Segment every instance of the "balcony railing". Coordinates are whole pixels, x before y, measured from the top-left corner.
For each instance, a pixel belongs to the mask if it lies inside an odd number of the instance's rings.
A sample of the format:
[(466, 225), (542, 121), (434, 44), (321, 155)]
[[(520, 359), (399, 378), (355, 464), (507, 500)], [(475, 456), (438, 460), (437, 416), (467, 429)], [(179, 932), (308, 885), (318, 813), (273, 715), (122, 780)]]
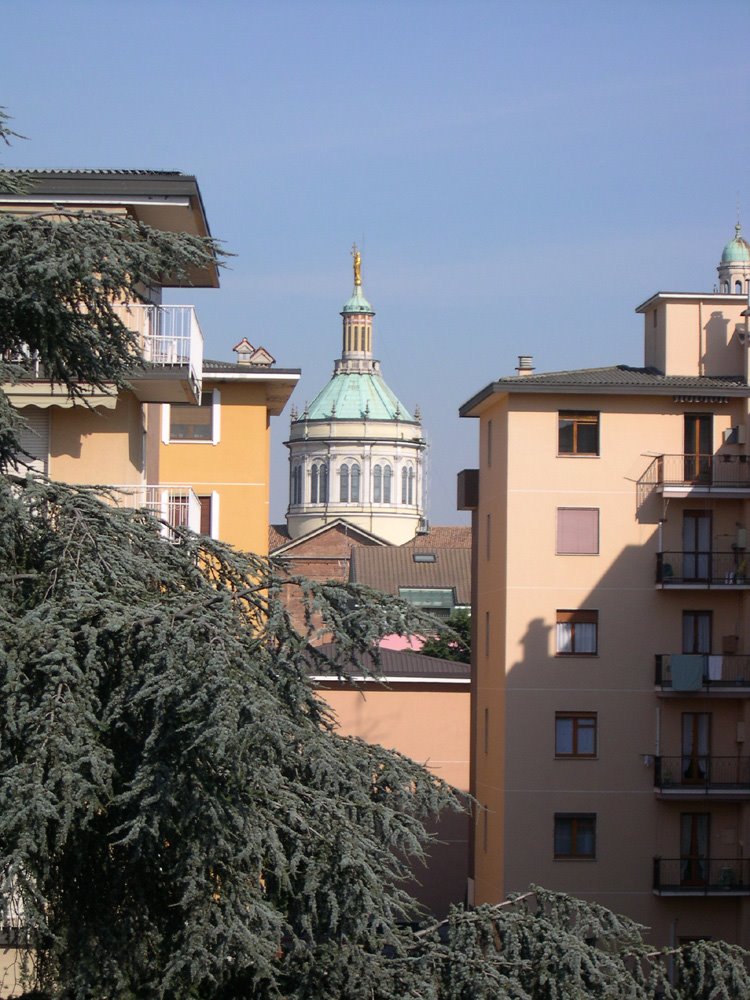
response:
[(750, 577), (747, 572), (744, 554), (738, 550), (730, 551), (668, 551), (657, 553), (656, 583), (664, 587), (673, 586), (700, 588), (717, 587), (750, 587)]
[(171, 529), (180, 528), (187, 528), (197, 533), (200, 531), (201, 507), (198, 497), (190, 487), (180, 486), (127, 485), (110, 487), (111, 493), (107, 494), (107, 499), (116, 505), (135, 510), (140, 509), (148, 510), (164, 523), (163, 534), (171, 536)]
[(661, 895), (682, 895), (717, 896), (750, 895), (750, 859), (742, 858), (729, 858), (711, 859), (699, 857), (684, 857), (675, 859), (655, 858), (653, 862), (653, 891)]
[(201, 377), (203, 357), (203, 337), (194, 307), (190, 305), (156, 305), (133, 303), (116, 306), (116, 310), (121, 321), (138, 335), (140, 352), (144, 362), (153, 366), (187, 368), (193, 377), (199, 381)]
[(713, 690), (721, 688), (740, 689), (750, 689), (750, 656), (743, 654), (692, 654), (687, 657), (683, 654), (668, 654), (656, 654), (655, 663), (655, 684), (663, 689), (671, 689), (675, 691)]
[(741, 488), (750, 489), (750, 456), (743, 454), (705, 454), (697, 455), (677, 454), (659, 456), (654, 463), (653, 474), (657, 485), (680, 487)]
[(738, 797), (750, 796), (750, 756), (716, 756), (708, 754), (685, 754), (678, 756), (655, 756), (654, 761), (654, 786), (658, 791), (676, 797), (684, 794), (691, 798), (696, 794)]

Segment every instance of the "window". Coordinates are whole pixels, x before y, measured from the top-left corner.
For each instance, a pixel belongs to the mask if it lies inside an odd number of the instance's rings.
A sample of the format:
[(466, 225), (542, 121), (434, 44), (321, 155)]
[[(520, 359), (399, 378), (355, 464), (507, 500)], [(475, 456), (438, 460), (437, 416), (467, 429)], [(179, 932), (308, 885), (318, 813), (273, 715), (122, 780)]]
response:
[(373, 503), (391, 503), (392, 471), (391, 467), (387, 464), (383, 466), (376, 464), (373, 470)]
[(199, 495), (198, 499), (200, 506), (200, 534), (208, 536), (211, 536), (212, 495)]
[(456, 607), (456, 597), (454, 588), (429, 588), (399, 587), (399, 597), (436, 617), (443, 619), (447, 619)]
[(487, 425), (487, 464), (490, 468), (492, 464), (493, 436), (493, 423), (490, 418)]
[(401, 500), (402, 504), (413, 504), (414, 469), (410, 467), (404, 466), (401, 472)]
[(557, 656), (572, 655), (596, 655), (598, 650), (598, 610), (558, 610), (556, 628), (556, 652)]
[(560, 859), (594, 859), (596, 855), (596, 814), (578, 814), (556, 813), (554, 819), (554, 857)]
[(390, 466), (386, 465), (383, 470), (383, 502), (387, 504), (391, 503), (392, 470)]
[(359, 464), (353, 463), (351, 467), (350, 478), (350, 500), (354, 503), (358, 503), (360, 499), (360, 468)]
[(348, 502), (350, 494), (349, 489), (349, 466), (345, 464), (341, 466), (339, 473), (340, 483), (339, 498), (341, 502)]
[(599, 455), (599, 413), (584, 411), (560, 411), (558, 417), (558, 455)]
[(557, 537), (556, 550), (557, 554), (599, 554), (599, 508), (557, 508)]
[(311, 490), (310, 499), (311, 503), (328, 503), (328, 466), (323, 462), (313, 464), (311, 471)]
[(597, 713), (585, 712), (557, 712), (555, 718), (555, 755), (559, 757), (590, 758), (596, 756), (597, 744)]
[(218, 400), (218, 392), (212, 391), (204, 391), (202, 396), (200, 405), (180, 404), (171, 404), (169, 411), (169, 429), (170, 441), (192, 441), (215, 442), (215, 432), (214, 407)]
[(711, 650), (712, 616), (711, 611), (682, 611), (682, 627), (683, 645), (682, 652), (686, 654), (709, 654)]
[(302, 504), (302, 466), (298, 464), (294, 468), (292, 472), (292, 504)]

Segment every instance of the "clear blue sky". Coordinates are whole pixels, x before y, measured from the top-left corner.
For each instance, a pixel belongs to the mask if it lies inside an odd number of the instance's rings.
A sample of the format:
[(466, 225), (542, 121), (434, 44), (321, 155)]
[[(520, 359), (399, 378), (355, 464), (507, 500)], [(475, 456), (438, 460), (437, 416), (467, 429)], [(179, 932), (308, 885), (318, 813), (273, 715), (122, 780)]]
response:
[[(6, 166), (172, 168), (197, 175), (213, 233), (237, 254), (218, 291), (182, 292), (171, 299), (197, 303), (210, 357), (226, 358), (242, 336), (269, 349), (280, 365), (304, 370), (293, 400), (301, 408), (326, 382), (340, 348), (340, 308), (351, 292), (350, 244), (362, 244), (364, 291), (377, 311), (375, 348), (387, 381), (409, 409), (419, 402), (431, 444), (429, 514), (433, 523), (461, 523), (466, 516), (455, 511), (455, 473), (476, 463), (476, 423), (457, 418), (458, 405), (494, 378), (513, 372), (519, 353), (532, 354), (538, 370), (641, 362), (641, 325), (632, 308), (657, 290), (711, 290), (722, 245), (732, 236), (739, 198), (747, 235), (750, 228), (747, 40), (750, 36), (750, 5), (744, 0), (530, 0), (515, 2), (467, 0), (322, 0), (250, 2), (235, 0), (6, 1), (2, 6), (3, 49), (0, 98), (29, 140), (0, 153)], [(286, 504), (288, 412), (274, 423), (272, 520), (282, 520)]]

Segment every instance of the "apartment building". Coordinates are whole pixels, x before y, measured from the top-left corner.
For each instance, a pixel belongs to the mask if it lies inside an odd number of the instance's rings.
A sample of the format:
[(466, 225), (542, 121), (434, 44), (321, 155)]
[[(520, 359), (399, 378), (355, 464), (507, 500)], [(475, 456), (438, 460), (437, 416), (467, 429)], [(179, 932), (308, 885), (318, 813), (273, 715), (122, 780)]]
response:
[(748, 377), (750, 249), (738, 231), (723, 252), (715, 293), (656, 293), (637, 308), (644, 321), (644, 364), (537, 374), (529, 357), (521, 357), (516, 374), (488, 384), (459, 410), (479, 421), (480, 467), (460, 474), (459, 505), (474, 512), (473, 599), (472, 788), (476, 801), (469, 896), (477, 903), (497, 901), (534, 883), (598, 902), (646, 924), (659, 945), (706, 935), (750, 945), (750, 711), (750, 575), (747, 564), (750, 511), (750, 450), (748, 446)]
[[(144, 365), (130, 372), (128, 389), (86, 392), (83, 402), (70, 399), (65, 391), (51, 383), (32, 358), (28, 360), (28, 378), (5, 390), (28, 424), (23, 443), (37, 470), (61, 481), (109, 487), (112, 501), (133, 508), (148, 507), (171, 526), (186, 526), (256, 552), (267, 553), (269, 502), (269, 419), (281, 412), (299, 378), (299, 370), (277, 368), (269, 352), (242, 339), (231, 362), (205, 360), (203, 334), (193, 305), (162, 303), (162, 291), (178, 283), (166, 276), (162, 286), (144, 290), (148, 301), (119, 306), (122, 321), (137, 333)], [(175, 171), (23, 171), (31, 185), (25, 194), (0, 193), (0, 212), (95, 211), (125, 215), (165, 231), (205, 236), (211, 235), (196, 178)], [(188, 277), (192, 288), (219, 287), (216, 261), (203, 268), (194, 267)]]

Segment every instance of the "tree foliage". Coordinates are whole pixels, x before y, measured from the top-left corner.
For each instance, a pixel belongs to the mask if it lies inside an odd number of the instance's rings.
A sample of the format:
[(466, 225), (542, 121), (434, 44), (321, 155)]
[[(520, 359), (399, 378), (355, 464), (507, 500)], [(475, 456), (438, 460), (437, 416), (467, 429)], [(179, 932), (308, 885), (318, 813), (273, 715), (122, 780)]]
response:
[(470, 615), (466, 610), (458, 609), (451, 614), (445, 621), (445, 627), (437, 634), (425, 640), (420, 652), (426, 655), (456, 662), (469, 663), (471, 659), (471, 620)]
[[(408, 901), (398, 887), (408, 856), (420, 851), (423, 834), (418, 817), (450, 805), (453, 793), (428, 773), (399, 755), (336, 734), (327, 710), (307, 682), (306, 638), (289, 626), (269, 564), (206, 539), (180, 533), (178, 545), (164, 538), (151, 517), (108, 507), (90, 491), (31, 478), (2, 486), (0, 506), (0, 627), (0, 864), (6, 901), (19, 908), (38, 957), (35, 974), (45, 991), (64, 983), (63, 997), (213, 996), (241, 984), (248, 996), (358, 996), (354, 982), (369, 981), (385, 947), (399, 945), (398, 921), (410, 914)], [(370, 596), (335, 587), (315, 587), (300, 582), (311, 614), (342, 633), (339, 656), (370, 647), (382, 628), (404, 632), (410, 611), (403, 605), (373, 607)]]
[[(115, 493), (7, 475), (0, 476), (0, 919), (15, 930), (27, 988), (51, 1000), (282, 1000), (559, 1000), (577, 997), (722, 1000), (750, 995), (745, 952), (727, 945), (702, 943), (669, 954), (649, 950), (637, 925), (596, 906), (539, 889), (497, 906), (453, 911), (445, 923), (414, 929), (415, 908), (402, 889), (409, 861), (426, 842), (422, 819), (458, 804), (452, 790), (406, 757), (339, 734), (328, 709), (308, 682), (316, 630), (335, 637), (335, 672), (376, 646), (380, 635), (423, 627), (409, 606), (358, 587), (314, 584), (277, 574), (275, 565), (182, 530), (171, 533), (148, 513), (119, 509)], [(137, 298), (142, 283), (190, 264), (212, 247), (104, 218), (0, 218), (0, 357), (25, 345), (38, 352), (50, 376), (75, 394), (81, 384), (122, 385), (133, 362), (133, 343), (111, 314), (109, 296)], [(309, 626), (298, 632), (278, 595), (290, 583), (302, 591)], [(0, 410), (0, 459), (13, 457), (15, 432), (9, 407)], [(8, 139), (7, 118), (0, 116), (0, 139)]]

